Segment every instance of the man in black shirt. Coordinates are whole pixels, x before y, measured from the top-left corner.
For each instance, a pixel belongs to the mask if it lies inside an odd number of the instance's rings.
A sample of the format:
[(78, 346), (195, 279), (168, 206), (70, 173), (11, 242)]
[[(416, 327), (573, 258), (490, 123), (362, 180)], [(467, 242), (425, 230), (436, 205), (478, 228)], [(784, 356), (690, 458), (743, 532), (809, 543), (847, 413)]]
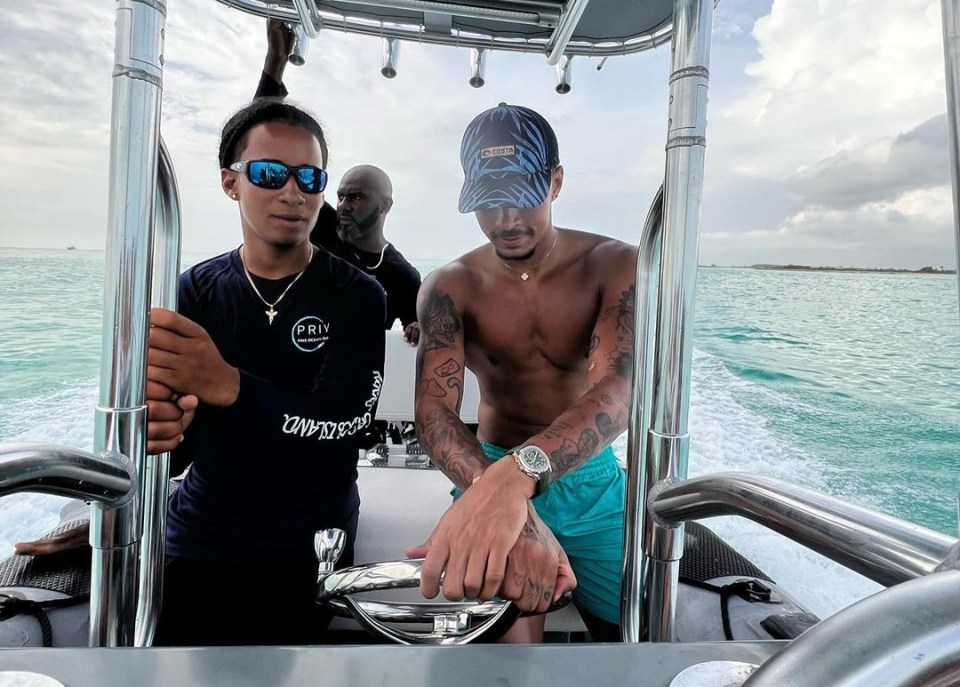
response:
[[(321, 643), (328, 616), (314, 604), (317, 565), (312, 546), (314, 531), (334, 527), (346, 531), (347, 545), (338, 565), (351, 565), (358, 520), (357, 459), (376, 412), (384, 366), (385, 295), (376, 281), (352, 265), (312, 245), (308, 238), (324, 200), (326, 141), (318, 122), (301, 110), (276, 99), (262, 99), (242, 108), (224, 126), (220, 147), (221, 182), (225, 194), (239, 205), (243, 246), (196, 265), (180, 276), (177, 312), (158, 308), (151, 311), (146, 394), (148, 411), (147, 454), (172, 451), (173, 473), (192, 467), (168, 503), (163, 601), (155, 641), (156, 645), (234, 645)], [(48, 555), (88, 545), (89, 525), (45, 541), (17, 543), (19, 554)]]
[(384, 237), (384, 225), (386, 217), (393, 203), (391, 181), (384, 171), (372, 165), (360, 165), (349, 170), (342, 178), (337, 192), (338, 200), (337, 210), (338, 224), (335, 237), (324, 237), (320, 244), (336, 255), (350, 262), (378, 280), (387, 295), (387, 314), (385, 326), (389, 330), (397, 319), (401, 320), (405, 338), (410, 344), (416, 345), (419, 339), (419, 326), (417, 322), (416, 301), (421, 282), (420, 273)]
[[(310, 236), (311, 241), (373, 276), (387, 293), (387, 315), (384, 328), (391, 329), (398, 318), (404, 328), (404, 339), (413, 346), (418, 343), (420, 330), (416, 318), (416, 302), (421, 280), (419, 273), (384, 236), (384, 222), (393, 202), (391, 181), (384, 171), (371, 165), (361, 165), (351, 169), (343, 176), (338, 189), (338, 202), (335, 219), (332, 207), (324, 203), (316, 225)], [(267, 20), (268, 48), (261, 77), (255, 97), (286, 97), (287, 91), (281, 80), (293, 45), (293, 33), (287, 25), (277, 20)]]
[(193, 466), (169, 502), (163, 603), (155, 641), (159, 645), (201, 645), (298, 644), (319, 642), (326, 619), (313, 604), (316, 566), (312, 545), (315, 530), (336, 527), (347, 531), (349, 545), (341, 564), (350, 564), (359, 508), (356, 463), (364, 432), (373, 422), (383, 374), (385, 298), (381, 287), (366, 274), (308, 242), (324, 197), (326, 143), (317, 121), (291, 105), (274, 99), (256, 101), (236, 113), (225, 125), (219, 150), (223, 192), (238, 204), (244, 244), (238, 249), (198, 264), (180, 276), (178, 312), (156, 309), (151, 313), (148, 357), (149, 453), (173, 449), (173, 462)]

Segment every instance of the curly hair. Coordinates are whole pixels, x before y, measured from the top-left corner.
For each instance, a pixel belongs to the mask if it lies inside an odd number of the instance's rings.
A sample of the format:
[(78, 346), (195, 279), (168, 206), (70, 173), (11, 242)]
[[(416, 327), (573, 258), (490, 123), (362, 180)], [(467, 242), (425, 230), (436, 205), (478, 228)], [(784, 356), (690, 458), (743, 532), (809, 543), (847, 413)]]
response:
[(258, 98), (235, 113), (228, 119), (222, 130), (219, 147), (219, 163), (222, 170), (237, 161), (237, 156), (246, 148), (249, 131), (254, 127), (263, 123), (280, 123), (304, 129), (316, 137), (321, 147), (323, 167), (326, 166), (328, 154), (327, 144), (323, 130), (315, 118), (303, 110), (279, 98)]

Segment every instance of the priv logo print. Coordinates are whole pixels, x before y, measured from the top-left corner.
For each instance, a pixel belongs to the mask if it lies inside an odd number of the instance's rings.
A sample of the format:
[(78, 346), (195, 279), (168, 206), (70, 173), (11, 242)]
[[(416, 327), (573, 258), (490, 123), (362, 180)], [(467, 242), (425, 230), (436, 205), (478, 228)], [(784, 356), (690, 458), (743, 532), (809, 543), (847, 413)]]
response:
[(313, 352), (319, 350), (329, 339), (330, 324), (315, 316), (306, 316), (297, 321), (293, 326), (291, 332), (292, 341), (297, 348), (304, 352)]

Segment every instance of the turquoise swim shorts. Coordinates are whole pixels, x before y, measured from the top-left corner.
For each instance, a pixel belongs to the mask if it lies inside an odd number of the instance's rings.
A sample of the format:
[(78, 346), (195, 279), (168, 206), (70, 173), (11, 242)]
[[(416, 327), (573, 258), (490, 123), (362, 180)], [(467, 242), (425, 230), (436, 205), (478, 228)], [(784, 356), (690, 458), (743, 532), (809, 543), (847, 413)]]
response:
[[(620, 593), (626, 482), (626, 473), (619, 465), (611, 448), (607, 447), (576, 470), (554, 481), (545, 493), (532, 500), (539, 516), (552, 531), (568, 556), (578, 582), (574, 595), (574, 603), (596, 617), (617, 625), (620, 621)], [(511, 450), (481, 441), (482, 448), (491, 461), (497, 461)], [(451, 493), (457, 498), (462, 492), (455, 488)]]

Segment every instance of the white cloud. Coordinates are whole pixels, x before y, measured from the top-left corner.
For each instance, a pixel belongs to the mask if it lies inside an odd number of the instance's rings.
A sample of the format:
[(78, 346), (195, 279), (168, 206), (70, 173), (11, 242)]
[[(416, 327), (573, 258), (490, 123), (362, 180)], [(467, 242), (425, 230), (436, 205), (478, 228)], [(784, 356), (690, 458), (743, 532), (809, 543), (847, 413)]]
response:
[(943, 237), (943, 228), (951, 218), (950, 186), (932, 188), (907, 192), (893, 202), (883, 201), (865, 203), (853, 210), (819, 209), (805, 209), (797, 212), (772, 229), (736, 233), (719, 231), (704, 234), (701, 242), (703, 253), (714, 256), (713, 260), (702, 259), (702, 263), (735, 264), (784, 263), (783, 254), (791, 257), (786, 262), (819, 266), (884, 267), (903, 267), (916, 269), (926, 266), (940, 267), (955, 264), (953, 247)]
[(871, 141), (858, 148), (846, 149), (833, 156), (801, 169), (787, 180), (788, 189), (800, 198), (803, 205), (849, 208), (867, 202), (893, 199), (908, 191), (945, 185), (950, 182), (947, 123), (944, 115), (928, 120), (911, 131), (896, 137)]
[[(941, 192), (948, 181), (945, 148), (943, 64), (939, 3), (935, 0), (856, 0), (834, 3), (774, 0), (769, 13), (756, 22), (753, 31), (760, 57), (745, 68), (752, 85), (737, 99), (722, 101), (710, 122), (705, 206), (716, 203), (710, 195), (738, 188), (758, 182), (756, 205), (744, 202), (739, 215), (705, 216), (701, 256), (705, 263), (736, 264), (758, 262), (915, 266), (945, 255), (939, 264), (954, 265), (949, 196)], [(901, 212), (917, 194), (942, 204), (922, 212)], [(771, 223), (770, 207), (787, 213)], [(864, 239), (871, 231), (884, 238), (875, 244)], [(915, 223), (907, 229), (893, 230), (900, 220)], [(763, 214), (762, 227), (753, 218)], [(935, 188), (932, 196), (919, 192)]]
[[(757, 21), (754, 32), (762, 59), (747, 66), (747, 74), (758, 79), (754, 91), (730, 112), (754, 125), (751, 129), (767, 138), (773, 133), (790, 141), (784, 151), (809, 151), (821, 158), (845, 146), (906, 130), (944, 109), (940, 4), (935, 0), (850, 0), (842, 3), (774, 1), (770, 14)], [(780, 149), (776, 157), (787, 163), (795, 162)]]

